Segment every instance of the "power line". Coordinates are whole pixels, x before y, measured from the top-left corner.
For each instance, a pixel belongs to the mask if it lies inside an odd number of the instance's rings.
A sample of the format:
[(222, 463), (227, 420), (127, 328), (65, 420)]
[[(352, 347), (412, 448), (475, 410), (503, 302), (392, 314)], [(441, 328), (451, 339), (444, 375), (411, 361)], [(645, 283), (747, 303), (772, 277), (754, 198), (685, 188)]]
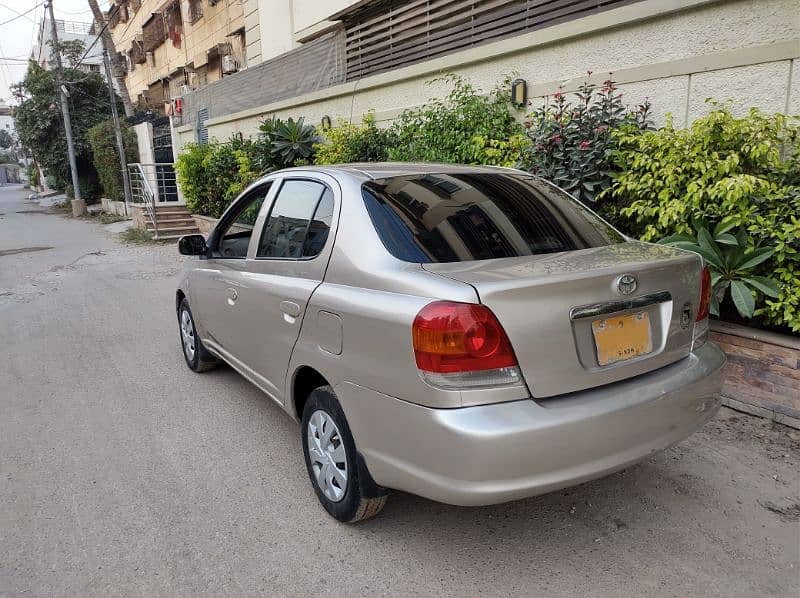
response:
[(78, 68), (82, 63), (92, 49), (97, 43), (100, 39), (103, 33), (108, 26), (109, 22), (106, 22), (101, 29), (90, 46), (86, 50), (80, 60), (75, 64), (73, 68)]
[(35, 5), (35, 6), (28, 10), (23, 13), (17, 13), (17, 16), (2, 22), (0, 22), (0, 26), (2, 26), (12, 22), (22, 17), (24, 17), (29, 13), (35, 11), (43, 3), (40, 3)]
[(110, 23), (115, 11), (119, 10), (119, 6), (115, 4), (111, 9), (106, 20), (102, 28), (95, 38), (91, 45), (87, 48), (80, 60), (71, 68), (78, 68), (94, 47), (103, 35), (103, 32), (108, 28), (108, 24)]
[[(35, 23), (34, 19), (31, 17), (27, 16), (27, 13), (21, 13), (15, 9), (3, 3), (0, 3), (0, 6), (12, 12), (21, 17), (23, 16), (30, 21)], [(34, 11), (35, 9), (37, 7), (34, 7)]]

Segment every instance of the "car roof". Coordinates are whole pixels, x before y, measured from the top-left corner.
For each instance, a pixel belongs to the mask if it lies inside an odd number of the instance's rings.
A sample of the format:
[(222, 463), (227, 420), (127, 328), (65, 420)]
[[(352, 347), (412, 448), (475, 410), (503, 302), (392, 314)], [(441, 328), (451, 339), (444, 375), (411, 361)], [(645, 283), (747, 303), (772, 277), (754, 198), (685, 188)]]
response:
[(323, 172), (334, 176), (344, 174), (363, 180), (369, 180), (380, 179), (398, 176), (428, 174), (469, 173), (494, 173), (511, 170), (506, 168), (490, 166), (477, 166), (441, 163), (373, 162), (375, 163), (356, 163), (319, 166), (308, 166), (285, 169), (278, 172), (307, 171)]

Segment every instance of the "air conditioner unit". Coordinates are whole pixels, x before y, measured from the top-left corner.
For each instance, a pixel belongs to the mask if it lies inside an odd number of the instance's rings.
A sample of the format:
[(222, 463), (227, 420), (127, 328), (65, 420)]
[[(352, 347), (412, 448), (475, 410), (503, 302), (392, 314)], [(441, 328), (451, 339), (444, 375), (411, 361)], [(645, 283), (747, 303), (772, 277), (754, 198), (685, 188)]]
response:
[(224, 74), (229, 74), (234, 73), (238, 70), (236, 61), (233, 55), (227, 54), (222, 57), (222, 70)]

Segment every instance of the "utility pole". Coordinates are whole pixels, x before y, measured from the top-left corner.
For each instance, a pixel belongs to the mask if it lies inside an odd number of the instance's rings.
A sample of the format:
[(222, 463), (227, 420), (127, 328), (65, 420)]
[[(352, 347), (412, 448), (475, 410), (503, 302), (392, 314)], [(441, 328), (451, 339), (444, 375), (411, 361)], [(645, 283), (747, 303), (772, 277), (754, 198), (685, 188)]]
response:
[(85, 200), (81, 199), (76, 160), (68, 102), (62, 83), (63, 74), (57, 30), (53, 9), (53, 0), (47, 0), (46, 4), (48, 9), (51, 23), (51, 44), (56, 63), (56, 83), (61, 105), (66, 137), (68, 156), (74, 193), (74, 198), (71, 203), (73, 216), (77, 217), (86, 214)]
[[(111, 62), (111, 68), (123, 106), (126, 118), (134, 115), (134, 110), (130, 95), (125, 83), (125, 70), (117, 52), (110, 29), (107, 25), (103, 25), (106, 20), (98, 4), (97, 0), (87, 0), (94, 17), (96, 27), (100, 27), (100, 35), (104, 48), (109, 54), (109, 59)], [(115, 8), (119, 11), (119, 7), (111, 3), (111, 11)]]
[(131, 201), (131, 194), (126, 157), (122, 133), (117, 107), (114, 89), (108, 50), (104, 51), (104, 63), (109, 90), (113, 123), (114, 127), (123, 183), (125, 204), (126, 216), (128, 205)]

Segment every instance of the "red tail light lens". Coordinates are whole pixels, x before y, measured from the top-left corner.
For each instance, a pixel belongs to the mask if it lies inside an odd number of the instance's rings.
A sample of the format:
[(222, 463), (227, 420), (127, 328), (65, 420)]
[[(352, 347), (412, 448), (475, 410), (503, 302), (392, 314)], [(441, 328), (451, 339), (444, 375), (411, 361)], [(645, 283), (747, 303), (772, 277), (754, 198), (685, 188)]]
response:
[(416, 363), (420, 370), (439, 373), (471, 372), (517, 366), (517, 361), (506, 333), (492, 312), (484, 305), (439, 301), (426, 305), (415, 318), (412, 331)]
[(701, 276), (701, 291), (698, 310), (697, 312), (696, 321), (700, 321), (705, 319), (709, 316), (712, 293), (711, 273), (708, 266), (705, 266), (702, 271)]

